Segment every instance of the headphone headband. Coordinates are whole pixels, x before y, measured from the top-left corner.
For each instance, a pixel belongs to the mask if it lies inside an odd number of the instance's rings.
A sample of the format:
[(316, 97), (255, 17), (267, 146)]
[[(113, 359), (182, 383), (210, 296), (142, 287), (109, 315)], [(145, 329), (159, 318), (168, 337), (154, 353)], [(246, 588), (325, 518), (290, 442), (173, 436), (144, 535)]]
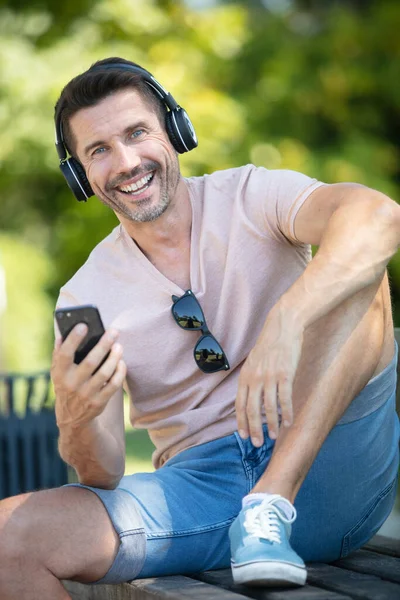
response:
[(152, 74), (143, 68), (138, 66), (125, 63), (108, 63), (101, 65), (95, 65), (88, 70), (88, 73), (96, 71), (114, 69), (129, 70), (140, 75), (145, 82), (151, 87), (170, 110), (174, 110), (179, 107), (177, 103), (169, 92), (154, 78)]
[[(170, 93), (155, 79), (151, 73), (139, 66), (127, 63), (117, 62), (93, 65), (86, 73), (114, 69), (127, 70), (139, 74), (144, 81), (162, 101), (168, 110), (166, 114), (166, 129), (171, 143), (178, 153), (183, 153), (194, 149), (198, 144), (194, 128), (185, 110), (178, 104)], [(94, 194), (81, 164), (73, 157), (69, 158), (62, 130), (62, 110), (56, 115), (55, 128), (55, 144), (60, 163), (60, 168), (71, 190), (79, 201), (85, 201)]]

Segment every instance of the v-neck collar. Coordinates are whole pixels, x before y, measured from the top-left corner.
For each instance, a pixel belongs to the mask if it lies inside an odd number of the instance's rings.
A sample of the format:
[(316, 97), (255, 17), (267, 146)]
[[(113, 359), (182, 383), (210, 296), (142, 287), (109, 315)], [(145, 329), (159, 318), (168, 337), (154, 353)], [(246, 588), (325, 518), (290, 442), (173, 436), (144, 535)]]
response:
[[(158, 284), (166, 289), (170, 294), (181, 295), (187, 291), (183, 289), (160, 272), (145, 255), (123, 226), (124, 225), (120, 224), (120, 235), (126, 242), (138, 262)], [(184, 178), (188, 191), (189, 200), (191, 207), (192, 217), (190, 241), (190, 288), (195, 294), (198, 293), (198, 256), (199, 252), (198, 245), (198, 234), (199, 220), (198, 215), (199, 209), (198, 202), (194, 196), (193, 189), (187, 178)]]

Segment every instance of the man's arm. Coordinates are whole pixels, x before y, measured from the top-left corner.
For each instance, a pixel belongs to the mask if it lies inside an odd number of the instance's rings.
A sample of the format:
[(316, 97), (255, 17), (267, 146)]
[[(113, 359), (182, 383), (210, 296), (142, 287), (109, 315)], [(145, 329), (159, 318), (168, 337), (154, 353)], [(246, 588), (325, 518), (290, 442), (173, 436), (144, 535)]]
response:
[(123, 414), (123, 393), (120, 389), (109, 401), (103, 413), (92, 421), (82, 426), (60, 426), (59, 451), (64, 461), (73, 467), (77, 473), (80, 483), (106, 489), (115, 489), (124, 473), (125, 465), (125, 444)]
[[(112, 331), (106, 332), (98, 343), (78, 366), (73, 362), (74, 354), (86, 333), (86, 328), (80, 333), (77, 325), (62, 344), (58, 339), (53, 355), (52, 375), (56, 396), (56, 418), (60, 433), (59, 442), (59, 450), (63, 459), (77, 471), (79, 482), (84, 484), (107, 489), (114, 489), (125, 472), (125, 445), (123, 399), (122, 385), (126, 372), (126, 367), (122, 357), (122, 347), (114, 342), (116, 338)], [(110, 350), (110, 355), (101, 367), (94, 373), (96, 368)]]
[(329, 312), (344, 300), (366, 286), (383, 277), (387, 263), (396, 252), (400, 243), (400, 206), (383, 194), (365, 187), (346, 184), (319, 187), (310, 197), (299, 211), (294, 224), (295, 233), (298, 241), (319, 245), (318, 251), (302, 275), (281, 298), (278, 303), (286, 313), (290, 313), (304, 328)]
[(284, 426), (292, 423), (292, 387), (301, 352), (304, 329), (330, 311), (359, 290), (383, 277), (387, 263), (397, 250), (400, 242), (400, 207), (385, 195), (365, 187), (351, 184), (337, 184), (318, 188), (312, 193), (297, 214), (294, 226), (296, 237), (301, 242), (319, 245), (318, 252), (303, 273), (279, 300), (270, 312), (256, 344), (245, 363), (240, 374), (236, 407), (239, 429), (244, 438), (250, 433), (254, 440), (261, 440), (261, 407), (264, 402), (270, 437), (276, 437), (278, 433), (277, 405), (279, 400)]

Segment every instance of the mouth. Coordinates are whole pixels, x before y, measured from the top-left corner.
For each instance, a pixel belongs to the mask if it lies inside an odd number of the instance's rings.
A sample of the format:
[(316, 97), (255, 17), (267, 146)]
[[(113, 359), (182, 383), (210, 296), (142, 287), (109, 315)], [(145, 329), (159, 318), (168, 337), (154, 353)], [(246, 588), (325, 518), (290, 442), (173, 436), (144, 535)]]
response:
[(139, 197), (148, 190), (151, 185), (153, 181), (155, 172), (154, 171), (145, 175), (135, 182), (128, 185), (123, 185), (116, 187), (117, 190), (125, 195), (133, 197)]

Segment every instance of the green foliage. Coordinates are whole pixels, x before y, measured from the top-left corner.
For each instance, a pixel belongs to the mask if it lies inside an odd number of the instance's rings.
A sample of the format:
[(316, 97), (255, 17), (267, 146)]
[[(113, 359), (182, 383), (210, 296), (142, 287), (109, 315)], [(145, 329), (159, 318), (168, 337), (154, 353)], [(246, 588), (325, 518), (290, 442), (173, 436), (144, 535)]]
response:
[[(32, 247), (47, 261), (50, 278), (38, 281), (49, 293), (41, 308), (49, 315), (59, 288), (85, 260), (93, 246), (116, 225), (115, 216), (94, 198), (84, 205), (75, 202), (59, 173), (53, 142), (53, 107), (64, 84), (100, 57), (119, 55), (134, 60), (150, 70), (176, 96), (192, 117), (200, 142), (198, 150), (182, 157), (182, 171), (187, 176), (251, 162), (271, 168), (293, 168), (328, 182), (357, 181), (383, 191), (397, 200), (399, 196), (400, 79), (397, 72), (400, 55), (400, 8), (397, 0), (364, 3), (271, 1), (206, 2), (203, 9), (194, 9), (203, 3), (176, 0), (75, 0), (62, 4), (54, 0), (10, 1), (0, 2), (0, 174), (2, 227), (23, 242), (20, 261), (29, 265), (33, 259)], [(42, 364), (51, 334), (51, 315), (47, 322), (48, 333), (38, 334), (31, 316), (29, 295), (22, 293), (20, 302), (9, 304), (6, 322), (21, 330), (18, 340), (42, 337), (42, 350), (30, 348), (33, 364)], [(400, 324), (400, 257), (394, 258), (390, 266), (397, 324)], [(8, 355), (16, 367), (16, 351), (7, 349)], [(29, 271), (34, 277), (33, 261)]]
[[(49, 368), (49, 355), (52, 344), (51, 326), (52, 322), (52, 301), (44, 291), (52, 273), (52, 265), (50, 259), (43, 251), (36, 248), (31, 244), (11, 235), (0, 234), (1, 259), (6, 273), (6, 285), (7, 305), (5, 314), (2, 320), (1, 336), (3, 360), (9, 370), (27, 372), (44, 370)], [(0, 371), (4, 367), (0, 364)]]

